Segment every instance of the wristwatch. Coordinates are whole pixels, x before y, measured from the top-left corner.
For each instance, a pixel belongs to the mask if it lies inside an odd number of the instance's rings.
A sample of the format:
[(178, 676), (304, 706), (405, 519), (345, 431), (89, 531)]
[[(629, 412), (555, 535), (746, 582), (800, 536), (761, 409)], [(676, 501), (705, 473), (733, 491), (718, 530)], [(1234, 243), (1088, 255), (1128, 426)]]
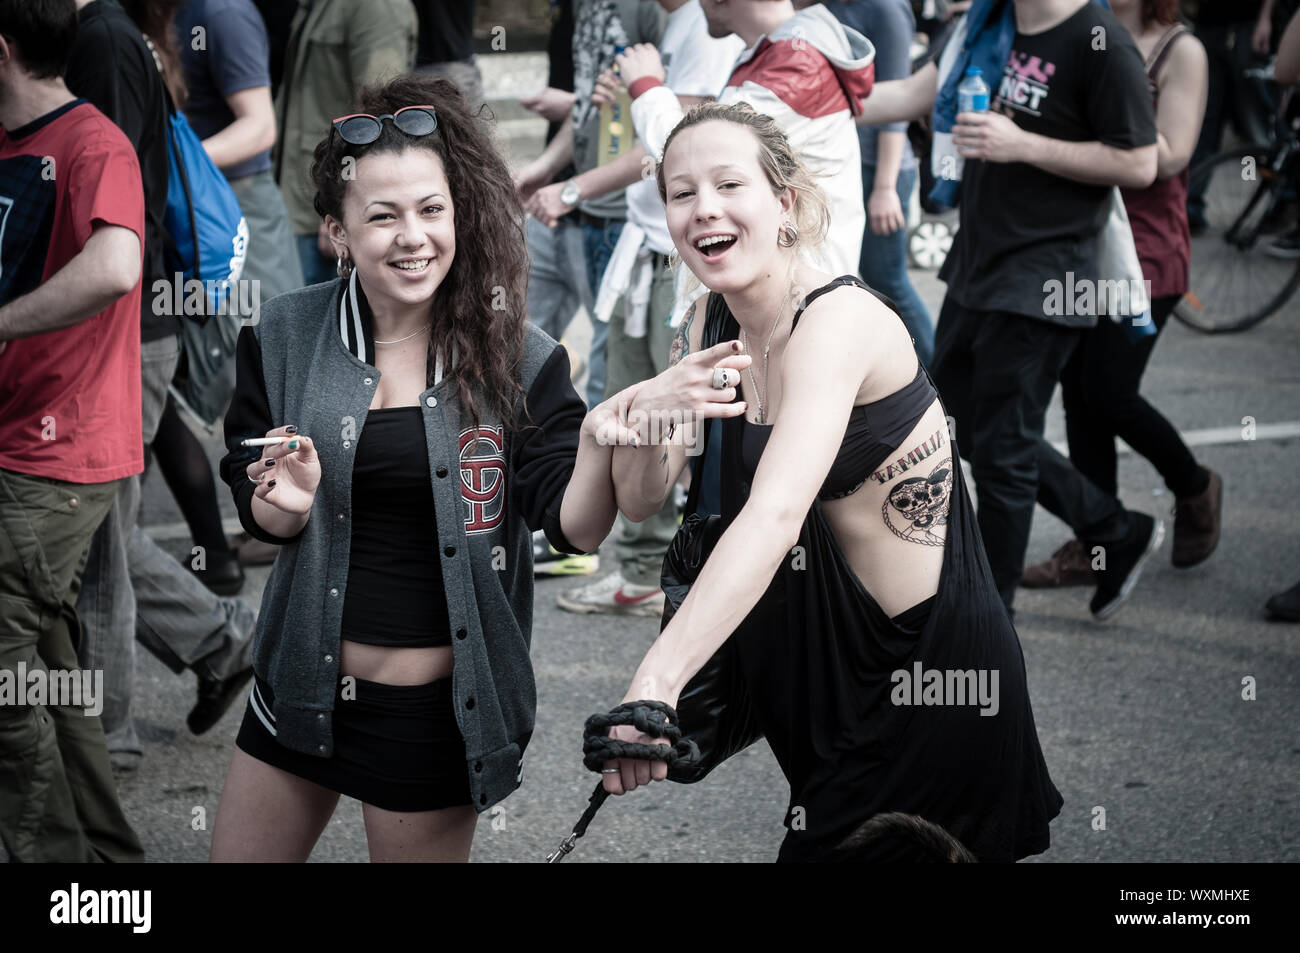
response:
[(571, 179), (565, 183), (560, 194), (561, 200), (567, 205), (571, 207), (576, 205), (579, 201), (581, 197), (579, 188), (575, 180)]

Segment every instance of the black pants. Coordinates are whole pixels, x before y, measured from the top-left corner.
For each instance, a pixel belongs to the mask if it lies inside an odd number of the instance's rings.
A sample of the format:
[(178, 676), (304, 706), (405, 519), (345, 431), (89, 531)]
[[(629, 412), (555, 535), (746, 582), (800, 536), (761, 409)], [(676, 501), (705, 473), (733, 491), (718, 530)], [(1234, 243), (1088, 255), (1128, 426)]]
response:
[(1012, 313), (969, 311), (947, 296), (937, 326), (933, 376), (948, 413), (955, 417), (958, 450), (970, 461), (978, 495), (978, 523), (995, 584), (1009, 610), (1022, 573), (1035, 504), (1041, 497), (1046, 507), (1067, 522), (1085, 542), (1102, 544), (1117, 541), (1129, 530), (1129, 516), (1117, 499), (1088, 480), (1043, 439), (1045, 413), (1059, 377), (1085, 332)]
[[(1116, 435), (1153, 464), (1175, 496), (1192, 496), (1204, 490), (1207, 478), (1172, 424), (1139, 394), (1141, 379), (1158, 338), (1157, 334), (1137, 339), (1114, 322), (1103, 319), (1086, 334), (1062, 373), (1061, 381), (1071, 462), (1105, 493), (1117, 493)], [(1152, 318), (1159, 333), (1181, 296), (1176, 294), (1152, 301)]]

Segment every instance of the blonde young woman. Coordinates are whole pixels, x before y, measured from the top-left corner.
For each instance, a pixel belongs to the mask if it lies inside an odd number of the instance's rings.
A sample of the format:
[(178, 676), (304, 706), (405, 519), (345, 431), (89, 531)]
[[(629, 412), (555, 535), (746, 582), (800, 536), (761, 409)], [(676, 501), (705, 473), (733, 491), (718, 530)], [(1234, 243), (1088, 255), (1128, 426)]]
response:
[[(669, 138), (657, 174), (671, 236), (683, 261), (711, 292), (684, 321), (674, 348), (675, 366), (637, 388), (629, 409), (651, 414), (681, 412), (682, 376), (692, 372), (688, 356), (716, 340), (728, 341), (753, 359), (743, 370), (726, 370), (720, 399), (737, 401), (738, 415), (722, 418), (722, 534), (688, 596), (639, 666), (624, 700), (652, 699), (676, 706), (705, 662), (730, 638), (742, 673), (735, 692), (745, 695), (791, 786), (781, 860), (826, 859), (867, 817), (890, 810), (916, 814), (944, 826), (982, 860), (1013, 860), (1048, 848), (1048, 823), (1063, 803), (1045, 768), (1030, 711), (1021, 646), (990, 577), (945, 413), (899, 316), (853, 277), (837, 278), (806, 265), (801, 252), (815, 247), (826, 231), (826, 203), (776, 123), (745, 105), (709, 104), (688, 113)], [(681, 446), (617, 447), (612, 465), (619, 507), (634, 520), (655, 512), (687, 458)], [(607, 764), (603, 783), (615, 795), (668, 776), (665, 764), (623, 759)], [(616, 727), (613, 737), (653, 744), (633, 727)], [(697, 729), (682, 712), (683, 731)]]

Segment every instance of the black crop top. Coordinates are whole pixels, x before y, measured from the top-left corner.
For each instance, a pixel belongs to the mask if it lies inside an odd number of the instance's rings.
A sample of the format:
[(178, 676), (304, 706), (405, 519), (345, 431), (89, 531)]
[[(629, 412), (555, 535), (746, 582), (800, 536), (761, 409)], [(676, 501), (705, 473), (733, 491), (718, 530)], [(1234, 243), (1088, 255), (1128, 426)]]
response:
[[(918, 362), (917, 374), (909, 384), (879, 400), (852, 408), (843, 441), (818, 495), (821, 500), (837, 499), (854, 493), (876, 469), (894, 453), (936, 399), (937, 394), (927, 374)], [(742, 450), (744, 465), (750, 474), (754, 472), (772, 429), (770, 425), (757, 425), (741, 417), (744, 424)], [(819, 296), (847, 283), (871, 291), (855, 276), (843, 276), (811, 292), (793, 318), (791, 335), (806, 307)], [(723, 300), (719, 294), (714, 300)]]
[(342, 615), (341, 639), (384, 646), (421, 647), (450, 645), (450, 628), (442, 575), (431, 477), (421, 407), (413, 406), (370, 410), (357, 443), (352, 482), (352, 531), (348, 580)]

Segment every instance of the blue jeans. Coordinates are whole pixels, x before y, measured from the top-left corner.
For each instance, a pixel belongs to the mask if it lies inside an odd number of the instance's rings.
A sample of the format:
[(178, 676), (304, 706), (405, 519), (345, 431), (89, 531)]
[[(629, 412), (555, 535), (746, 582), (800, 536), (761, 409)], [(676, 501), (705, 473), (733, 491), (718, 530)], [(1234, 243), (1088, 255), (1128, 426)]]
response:
[(525, 222), (525, 234), (530, 263), (527, 292), (527, 316), (530, 321), (557, 341), (563, 336), (580, 305), (590, 313), (594, 310), (594, 301), (589, 290), (581, 225), (568, 215), (560, 218), (553, 230), (530, 216)]
[[(926, 308), (909, 280), (907, 269), (907, 241), (908, 231), (906, 227), (887, 235), (876, 235), (867, 224), (863, 236), (859, 270), (865, 282), (894, 302), (914, 342), (918, 358), (927, 368), (931, 364), (934, 352), (934, 325)], [(917, 172), (914, 166), (899, 171), (896, 187), (905, 216), (917, 179)], [(868, 197), (873, 189), (876, 169), (874, 165), (862, 165), (864, 197)]]
[[(597, 294), (603, 273), (621, 234), (625, 221), (621, 219), (610, 219), (604, 227), (582, 224), (582, 232), (589, 287), (593, 300)], [(593, 407), (605, 399), (606, 367), (606, 354), (609, 331), (609, 324), (593, 319), (593, 335), (589, 360), (589, 372), (586, 395), (588, 407)]]
[(302, 276), (307, 286), (330, 281), (337, 277), (337, 263), (330, 261), (320, 254), (317, 244), (317, 233), (306, 235), (299, 234), (295, 236), (298, 255), (302, 270)]

